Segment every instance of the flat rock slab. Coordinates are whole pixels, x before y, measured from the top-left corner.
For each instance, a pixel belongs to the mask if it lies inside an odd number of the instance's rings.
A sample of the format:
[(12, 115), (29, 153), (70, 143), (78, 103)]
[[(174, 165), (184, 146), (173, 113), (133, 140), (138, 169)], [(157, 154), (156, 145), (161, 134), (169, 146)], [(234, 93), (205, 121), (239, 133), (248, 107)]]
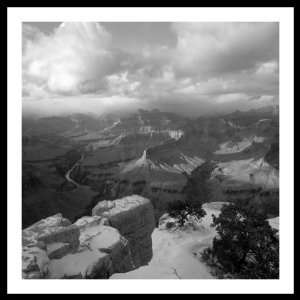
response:
[(65, 256), (60, 259), (54, 259), (50, 261), (48, 268), (49, 273), (48, 278), (56, 279), (67, 278), (108, 278), (112, 271), (112, 264), (109, 255), (96, 250), (92, 251), (88, 249), (76, 253), (70, 254)]
[(49, 264), (48, 268), (49, 278), (107, 278), (116, 272), (125, 272), (133, 269), (133, 265), (127, 240), (121, 236), (118, 230), (112, 227), (103, 225), (92, 225), (84, 228), (83, 226), (80, 236), (80, 244), (78, 252), (66, 255), (59, 259), (52, 259)]

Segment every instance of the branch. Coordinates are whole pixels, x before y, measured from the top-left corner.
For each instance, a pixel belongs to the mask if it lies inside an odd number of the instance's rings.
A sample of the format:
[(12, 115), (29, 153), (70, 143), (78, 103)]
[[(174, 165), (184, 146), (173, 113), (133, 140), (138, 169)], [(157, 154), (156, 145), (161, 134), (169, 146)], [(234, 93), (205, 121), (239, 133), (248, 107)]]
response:
[(178, 279), (182, 279), (177, 272), (178, 271), (174, 268), (172, 268), (173, 270), (174, 275), (175, 274)]

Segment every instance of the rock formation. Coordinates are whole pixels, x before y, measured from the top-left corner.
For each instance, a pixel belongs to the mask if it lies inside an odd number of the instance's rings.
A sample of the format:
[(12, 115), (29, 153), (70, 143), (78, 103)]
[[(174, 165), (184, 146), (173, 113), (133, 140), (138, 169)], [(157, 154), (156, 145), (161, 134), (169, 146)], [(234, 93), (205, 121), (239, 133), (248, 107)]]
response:
[(148, 263), (152, 256), (152, 247), (151, 234), (155, 226), (153, 206), (149, 200), (140, 196), (134, 195), (112, 201), (101, 201), (93, 208), (93, 216), (86, 216), (79, 219), (73, 224), (59, 213), (55, 215), (42, 220), (23, 230), (23, 237), (22, 270), (23, 278), (108, 278), (114, 273), (127, 272)]
[(118, 229), (121, 234), (129, 241), (130, 247), (132, 250), (132, 255), (135, 266), (147, 264), (152, 256), (152, 245), (151, 234), (155, 227), (155, 220), (152, 205), (148, 199), (134, 195), (135, 196), (130, 196), (120, 199), (112, 201), (103, 201), (98, 203), (93, 209), (92, 214), (102, 216), (108, 218), (109, 225)]

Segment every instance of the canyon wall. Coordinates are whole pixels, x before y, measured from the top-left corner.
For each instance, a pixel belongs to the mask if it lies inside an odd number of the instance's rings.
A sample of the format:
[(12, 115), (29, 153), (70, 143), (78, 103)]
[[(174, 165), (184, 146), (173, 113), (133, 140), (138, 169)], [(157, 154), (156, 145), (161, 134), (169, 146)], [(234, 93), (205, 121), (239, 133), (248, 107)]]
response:
[(130, 249), (131, 249), (133, 261), (135, 266), (145, 265), (152, 257), (152, 243), (151, 234), (155, 227), (155, 223), (153, 207), (149, 200), (140, 196), (129, 196), (121, 199), (110, 201), (102, 201), (97, 204), (92, 211), (92, 216), (102, 216), (108, 218), (108, 224), (113, 227), (118, 229), (121, 234), (128, 240)]

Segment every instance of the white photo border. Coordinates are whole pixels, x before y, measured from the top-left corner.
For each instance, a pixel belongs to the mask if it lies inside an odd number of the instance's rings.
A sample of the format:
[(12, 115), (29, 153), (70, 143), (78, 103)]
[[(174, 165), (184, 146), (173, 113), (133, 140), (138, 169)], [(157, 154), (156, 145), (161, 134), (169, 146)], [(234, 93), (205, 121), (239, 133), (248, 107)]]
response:
[[(209, 8), (205, 7), (149, 8), (68, 7), (48, 8), (37, 7), (33, 8), (15, 8), (9, 7), (7, 11), (8, 83), (8, 121), (8, 165), (7, 232), (8, 239), (7, 250), (7, 267), (8, 293), (35, 293), (88, 294), (165, 293), (192, 293), (214, 293), (218, 294), (231, 293), (294, 293), (294, 139), (294, 9), (285, 7), (275, 8)], [(21, 268), (21, 207), (21, 178), (22, 168), (21, 156), (22, 84), (22, 22), (36, 22), (80, 21), (157, 22), (171, 21), (192, 22), (279, 22), (280, 30), (280, 158), (280, 279), (276, 280), (175, 280), (168, 279), (160, 280), (75, 280), (28, 280), (22, 279)]]

